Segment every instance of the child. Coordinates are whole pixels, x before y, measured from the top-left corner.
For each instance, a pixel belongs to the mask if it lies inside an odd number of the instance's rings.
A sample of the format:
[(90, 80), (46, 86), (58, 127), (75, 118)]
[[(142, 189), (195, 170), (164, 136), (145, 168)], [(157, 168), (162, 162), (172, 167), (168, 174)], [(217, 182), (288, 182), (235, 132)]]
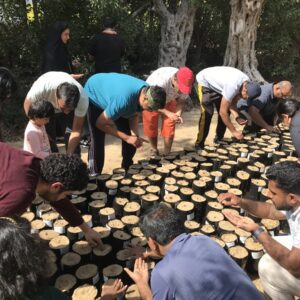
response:
[(26, 128), (24, 136), (24, 144), (23, 149), (34, 154), (37, 157), (43, 159), (48, 156), (51, 152), (48, 136), (44, 125), (48, 123), (50, 119), (54, 114), (54, 109), (53, 105), (49, 102), (44, 100), (40, 100), (32, 103), (29, 109), (28, 114), (29, 121)]

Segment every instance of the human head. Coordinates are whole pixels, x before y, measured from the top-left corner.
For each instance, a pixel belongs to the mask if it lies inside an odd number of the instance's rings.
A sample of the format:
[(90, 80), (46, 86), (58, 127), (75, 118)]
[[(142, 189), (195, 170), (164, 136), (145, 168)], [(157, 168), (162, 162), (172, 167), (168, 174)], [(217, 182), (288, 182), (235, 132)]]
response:
[(74, 191), (84, 189), (87, 185), (89, 177), (87, 168), (86, 164), (82, 161), (78, 155), (74, 154), (71, 155), (67, 154), (51, 154), (43, 160), (40, 164), (40, 181), (37, 190), (41, 197), (49, 201), (55, 201), (63, 199)]
[(45, 273), (45, 267), (47, 263), (45, 251), (39, 239), (35, 238), (29, 231), (30, 225), (28, 221), (19, 217), (0, 217), (0, 249), (1, 253), (0, 258), (0, 298), (8, 300), (19, 300), (32, 297), (44, 283)]
[(49, 102), (45, 100), (39, 100), (32, 103), (31, 104), (28, 111), (28, 118), (31, 120), (36, 120), (42, 125), (44, 125), (48, 123), (50, 118), (54, 115), (55, 112), (54, 109), (53, 105)]
[(269, 181), (268, 187), (270, 191), (272, 201), (278, 210), (282, 210), (296, 208), (300, 206), (300, 164), (296, 162), (286, 161), (287, 162), (282, 162), (272, 165), (267, 171), (266, 175)]
[(240, 93), (242, 98), (246, 100), (250, 100), (259, 97), (261, 93), (261, 88), (259, 84), (258, 83), (245, 81), (246, 82), (243, 82)]
[(48, 35), (48, 43), (53, 43), (53, 44), (57, 43), (61, 43), (66, 44), (68, 41), (70, 37), (70, 31), (69, 27), (67, 23), (63, 21), (57, 21), (49, 28)]
[(293, 87), (290, 81), (281, 81), (279, 82), (274, 84), (273, 87), (273, 94), (275, 98), (279, 98), (284, 99), (291, 96), (292, 95), (292, 91)]
[(79, 101), (80, 95), (80, 93), (78, 88), (75, 84), (67, 83), (69, 82), (64, 82), (57, 87), (56, 94), (58, 105), (61, 110), (66, 114), (70, 113), (72, 111), (76, 108)]
[(0, 68), (0, 105), (7, 99), (16, 91), (17, 87), (16, 81), (11, 73), (7, 68), (1, 67)]
[(103, 23), (103, 27), (106, 28), (113, 28), (111, 29), (115, 28), (116, 24), (115, 20), (113, 18), (106, 16), (105, 18), (104, 16)]
[(141, 230), (145, 236), (151, 249), (158, 252), (157, 246), (166, 246), (170, 244), (176, 237), (185, 232), (184, 225), (182, 220), (178, 212), (174, 209), (169, 207), (164, 203), (160, 203), (159, 205), (153, 207), (143, 215), (140, 222), (140, 226)]
[(279, 117), (279, 118), (285, 125), (289, 125), (293, 116), (300, 107), (300, 101), (298, 101), (294, 99), (286, 99), (288, 100), (283, 100), (279, 101), (277, 108), (277, 113)]
[(166, 93), (164, 89), (158, 86), (151, 86), (143, 89), (142, 93), (141, 93), (139, 98), (139, 102), (141, 106), (144, 110), (153, 111), (164, 108), (166, 101)]
[(194, 79), (194, 75), (192, 71), (187, 67), (181, 67), (176, 73), (174, 77), (173, 78), (173, 83), (180, 93), (185, 94), (190, 94), (193, 85)]

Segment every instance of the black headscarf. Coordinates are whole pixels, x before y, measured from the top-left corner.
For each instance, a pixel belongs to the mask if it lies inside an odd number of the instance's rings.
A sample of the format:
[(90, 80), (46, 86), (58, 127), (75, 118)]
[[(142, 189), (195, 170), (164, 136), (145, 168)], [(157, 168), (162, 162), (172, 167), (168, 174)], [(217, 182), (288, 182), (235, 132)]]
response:
[(58, 21), (52, 25), (49, 29), (47, 37), (42, 68), (42, 73), (45, 73), (49, 71), (61, 71), (72, 74), (73, 72), (71, 61), (68, 52), (66, 44), (63, 43), (61, 39), (61, 35), (63, 31), (69, 28), (67, 23), (62, 21)]

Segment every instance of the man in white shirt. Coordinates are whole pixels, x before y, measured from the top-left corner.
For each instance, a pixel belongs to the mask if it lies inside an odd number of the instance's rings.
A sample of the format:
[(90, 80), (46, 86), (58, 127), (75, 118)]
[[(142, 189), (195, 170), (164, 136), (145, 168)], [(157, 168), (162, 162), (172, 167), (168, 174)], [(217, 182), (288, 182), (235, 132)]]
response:
[(286, 161), (271, 166), (267, 171), (266, 175), (269, 181), (268, 186), (271, 203), (250, 200), (238, 197), (230, 193), (220, 194), (219, 200), (222, 204), (232, 206), (239, 206), (251, 214), (260, 218), (264, 218), (276, 220), (282, 220), (287, 219), (291, 233), (292, 245), (290, 250), (288, 244), (283, 245), (271, 236), (261, 227), (250, 219), (230, 213), (225, 213), (225, 216), (235, 225), (247, 231), (252, 232), (253, 236), (263, 245), (266, 253), (261, 259), (259, 263), (258, 269), (261, 282), (266, 293), (274, 300), (289, 300), (294, 299), (294, 296), (300, 296), (300, 164), (296, 162)]
[[(201, 114), (200, 118), (197, 138), (195, 146), (198, 148), (204, 148), (204, 143), (208, 134), (212, 117), (214, 112), (214, 103), (219, 114), (216, 132), (216, 140), (221, 140), (224, 136), (227, 127), (233, 136), (239, 140), (243, 138), (243, 134), (235, 128), (230, 119), (230, 110), (236, 119), (238, 118), (238, 114), (236, 106), (237, 102), (240, 98), (247, 99), (251, 99), (260, 95), (261, 91), (259, 84), (251, 82), (249, 82), (249, 77), (239, 70), (231, 67), (222, 66), (218, 67), (213, 67), (204, 69), (195, 76), (198, 83), (198, 93), (200, 101)], [(242, 121), (240, 125), (244, 124)]]
[(175, 125), (183, 122), (181, 115), (185, 102), (189, 99), (189, 95), (191, 91), (194, 80), (193, 72), (188, 67), (182, 67), (178, 69), (173, 67), (161, 67), (153, 72), (148, 78), (146, 82), (152, 86), (156, 85), (162, 87), (166, 93), (166, 106), (158, 111), (154, 112), (147, 111), (143, 111), (143, 119), (144, 133), (149, 139), (151, 149), (150, 151), (150, 155), (154, 155), (158, 154), (157, 144), (158, 140), (158, 122), (159, 114), (162, 114), (162, 122), (161, 135), (164, 139), (164, 154), (166, 155), (170, 153), (175, 133)]
[[(73, 128), (69, 138), (66, 142), (67, 152), (72, 153), (79, 151), (79, 144), (89, 103), (88, 98), (82, 87), (70, 74), (62, 72), (52, 72), (48, 72), (39, 77), (33, 84), (26, 97), (24, 103), (24, 108), (26, 115), (31, 104), (31, 103), (44, 99), (52, 103), (56, 111), (56, 118), (52, 118), (46, 128), (49, 138), (51, 146), (51, 150), (54, 152), (58, 152), (58, 150), (55, 142), (56, 136), (56, 120), (59, 113), (63, 115), (65, 125)], [(72, 113), (74, 110), (74, 119)]]

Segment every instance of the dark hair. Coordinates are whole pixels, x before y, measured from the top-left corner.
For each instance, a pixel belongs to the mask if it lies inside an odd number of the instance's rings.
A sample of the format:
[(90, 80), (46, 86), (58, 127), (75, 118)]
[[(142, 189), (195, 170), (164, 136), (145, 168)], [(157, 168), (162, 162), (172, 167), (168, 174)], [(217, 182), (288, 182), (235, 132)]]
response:
[(160, 203), (159, 205), (153, 207), (143, 215), (141, 219), (140, 226), (141, 230), (147, 239), (151, 238), (159, 244), (163, 246), (169, 243), (179, 235), (185, 232), (184, 225), (182, 220), (178, 212), (174, 209), (169, 207), (164, 203)]
[(6, 68), (2, 67), (0, 67), (0, 103), (3, 101), (12, 94), (14, 93), (17, 88), (17, 84), (13, 76), (10, 71)]
[(152, 110), (156, 110), (164, 108), (166, 103), (166, 93), (164, 89), (162, 87), (158, 86), (150, 86), (149, 88), (152, 99), (153, 97), (153, 102), (151, 106), (149, 102), (150, 107), (148, 107)]
[(66, 106), (71, 108), (74, 109), (76, 108), (79, 101), (80, 95), (80, 93), (78, 88), (75, 84), (67, 83), (69, 82), (64, 82), (57, 87), (56, 95), (58, 99), (61, 99), (65, 101)]
[(292, 99), (282, 100), (284, 99), (280, 100), (277, 109), (277, 113), (279, 116), (283, 114), (285, 114), (289, 116), (289, 117), (293, 117), (296, 112), (300, 107), (300, 102), (294, 99)]
[(116, 23), (114, 19), (110, 17), (106, 16), (108, 17), (104, 17), (103, 22), (103, 27), (106, 28), (114, 28), (116, 25)]
[(39, 100), (32, 103), (31, 104), (28, 111), (28, 117), (29, 119), (42, 118), (49, 118), (53, 116), (55, 112), (52, 103), (51, 103), (46, 100)]
[[(40, 240), (29, 233), (27, 229), (31, 226), (27, 220), (20, 218), (8, 218), (2, 217), (0, 220), (0, 249), (1, 253), (0, 258), (0, 299), (11, 300), (16, 300), (23, 299), (26, 297), (30, 298), (35, 295), (45, 282), (45, 267), (47, 263), (46, 259), (47, 259), (45, 250)], [(23, 224), (28, 223), (26, 226)]]
[(87, 165), (82, 161), (78, 155), (74, 154), (52, 154), (46, 158), (40, 163), (41, 169), (40, 174), (41, 178), (44, 182), (49, 183), (59, 182), (63, 184), (64, 190), (68, 191), (81, 190), (86, 188), (89, 178), (88, 174)]
[(291, 161), (287, 161), (285, 162), (281, 162), (271, 166), (267, 171), (266, 175), (268, 179), (268, 180), (272, 180), (276, 181), (278, 187), (287, 193), (291, 193), (296, 194), (300, 196), (300, 164), (296, 162)]

